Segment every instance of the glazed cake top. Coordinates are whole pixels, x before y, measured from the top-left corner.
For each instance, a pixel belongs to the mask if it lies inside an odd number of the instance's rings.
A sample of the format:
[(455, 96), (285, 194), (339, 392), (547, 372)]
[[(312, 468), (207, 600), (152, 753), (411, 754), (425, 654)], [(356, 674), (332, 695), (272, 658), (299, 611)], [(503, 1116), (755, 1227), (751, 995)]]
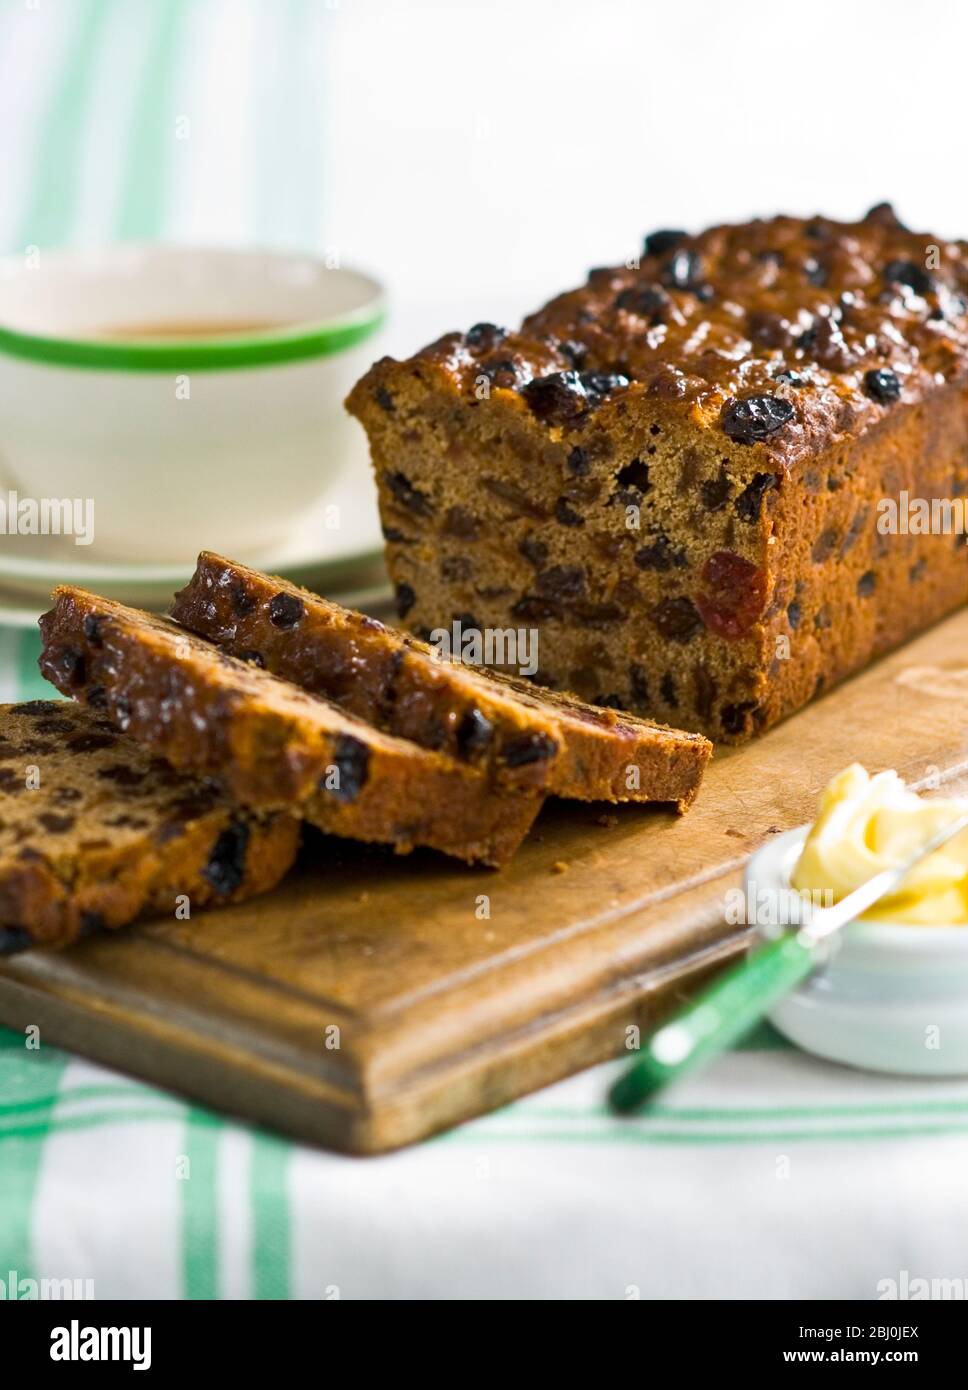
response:
[(787, 464), (843, 435), (858, 435), (901, 402), (913, 402), (946, 383), (964, 378), (968, 361), (968, 244), (910, 232), (884, 203), (856, 223), (786, 217), (715, 227), (695, 236), (664, 230), (649, 235), (637, 265), (591, 270), (585, 286), (558, 296), (510, 332), (489, 323), (444, 336), (411, 360), (436, 363), (464, 397), (514, 392), (535, 417), (564, 434), (584, 430), (592, 419), (605, 428), (613, 408), (625, 413), (637, 399), (666, 403), (741, 445), (759, 445)]

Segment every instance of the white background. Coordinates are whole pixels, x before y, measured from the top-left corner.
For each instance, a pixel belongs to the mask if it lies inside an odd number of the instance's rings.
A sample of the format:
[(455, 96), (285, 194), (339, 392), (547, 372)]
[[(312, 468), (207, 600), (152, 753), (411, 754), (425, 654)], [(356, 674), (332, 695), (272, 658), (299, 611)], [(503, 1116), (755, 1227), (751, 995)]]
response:
[(559, 290), (580, 282), (589, 266), (617, 261), (637, 251), (642, 233), (658, 226), (690, 227), (783, 211), (857, 218), (873, 203), (889, 199), (909, 226), (951, 236), (968, 235), (968, 139), (964, 66), (968, 43), (968, 4), (845, 0), (655, 3), (651, 0), (517, 0), (399, 3), (341, 0), (330, 29), (326, 161), (323, 172), (327, 235), (352, 259), (384, 271), (400, 309), (392, 340), (402, 350), (479, 318), (513, 320)]
[[(588, 268), (636, 253), (643, 233), (660, 225), (691, 228), (778, 211), (857, 218), (874, 202), (889, 198), (912, 227), (954, 237), (968, 232), (968, 143), (964, 69), (968, 43), (968, 0), (769, 0), (487, 0), (185, 0), (173, 89), (155, 121), (166, 137), (165, 238), (189, 242), (329, 247), (389, 282), (396, 310), (390, 341), (398, 353), (483, 317), (511, 323), (552, 294), (582, 281)], [(89, 98), (66, 118), (78, 139), (69, 158), (49, 143), (45, 121), (86, 10), (77, 0), (0, 0), (0, 245), (21, 251), (25, 235), (46, 242), (22, 221), (38, 179), (77, 189), (70, 225), (55, 233), (76, 242), (105, 242), (127, 233), (119, 216), (129, 145), (139, 138), (138, 101), (159, 61), (150, 41), (162, 0), (102, 0), (108, 17), (93, 57)], [(191, 121), (191, 139), (174, 140), (175, 119)]]

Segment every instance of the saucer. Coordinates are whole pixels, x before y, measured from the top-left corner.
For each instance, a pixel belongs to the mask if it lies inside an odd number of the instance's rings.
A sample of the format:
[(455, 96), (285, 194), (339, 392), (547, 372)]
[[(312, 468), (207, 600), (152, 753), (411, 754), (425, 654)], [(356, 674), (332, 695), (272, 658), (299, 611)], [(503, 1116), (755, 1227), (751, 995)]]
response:
[[(387, 585), (383, 564), (383, 545), (376, 500), (376, 492), (365, 457), (351, 457), (322, 500), (306, 513), (280, 545), (228, 557), (335, 597), (346, 596), (350, 590), (359, 590), (369, 596), (380, 593)], [(76, 546), (68, 540), (46, 536), (0, 536), (0, 626), (32, 627), (49, 605), (50, 590), (59, 583), (75, 584), (134, 605), (163, 611), (176, 590), (184, 585), (192, 574), (193, 564), (125, 564), (85, 558), (94, 547)]]
[(120, 243), (43, 252), (36, 265), (23, 253), (0, 258), (0, 500), (11, 492), (54, 515), (57, 526), (77, 527), (82, 537), (92, 520), (96, 546), (119, 567), (184, 566), (204, 547), (255, 559), (260, 548), (282, 550), (291, 531), (331, 488), (359, 445), (361, 430), (342, 405), (349, 391), (379, 353), (375, 340), (385, 318), (383, 289), (372, 276), (309, 254), (224, 247)]

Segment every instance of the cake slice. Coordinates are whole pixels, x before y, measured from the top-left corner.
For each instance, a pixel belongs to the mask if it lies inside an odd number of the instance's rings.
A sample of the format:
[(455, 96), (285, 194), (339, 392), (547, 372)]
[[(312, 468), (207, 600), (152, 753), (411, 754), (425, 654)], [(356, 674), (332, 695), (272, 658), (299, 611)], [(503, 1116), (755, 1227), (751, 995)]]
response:
[(237, 807), (214, 784), (179, 774), (115, 729), (101, 711), (61, 701), (0, 705), (0, 954), (35, 943), (60, 946), (100, 928), (118, 928), (145, 912), (173, 915), (186, 898), (190, 911), (206, 905), (240, 901), (272, 888), (291, 866), (299, 843), (299, 821), (284, 813), (261, 813)]
[(174, 623), (70, 586), (54, 590), (54, 608), (39, 620), (44, 641), (39, 667), (59, 690), (103, 709), (117, 726), (180, 769), (217, 778), (236, 799), (249, 806), (291, 809), (326, 832), (366, 841), (388, 843), (402, 853), (423, 844), (465, 860), (501, 865), (513, 854), (533, 822), (544, 796), (531, 788), (495, 787), (477, 770), (449, 756), (387, 734), (253, 665), (239, 661)]
[(171, 612), (176, 620), (238, 658), (257, 664), (389, 732), (483, 769), (496, 780), (535, 787), (569, 798), (672, 802), (685, 810), (697, 791), (712, 746), (706, 739), (534, 687), (523, 680), (496, 675), (438, 653), (425, 643), (292, 584), (204, 551), (189, 584), (176, 596)]

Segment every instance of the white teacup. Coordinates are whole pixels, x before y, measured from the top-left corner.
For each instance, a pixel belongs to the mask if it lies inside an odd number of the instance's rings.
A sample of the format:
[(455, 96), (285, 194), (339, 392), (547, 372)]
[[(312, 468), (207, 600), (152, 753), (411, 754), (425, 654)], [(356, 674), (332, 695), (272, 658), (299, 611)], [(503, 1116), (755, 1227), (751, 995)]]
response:
[(98, 250), (64, 251), (0, 260), (0, 490), (5, 548), (11, 546), (8, 495), (45, 502), (49, 516), (68, 498), (93, 511), (93, 545), (72, 555), (107, 560), (179, 563), (206, 546), (241, 556), (271, 548), (328, 489), (352, 446), (354, 426), (341, 402), (373, 357), (372, 337), (385, 316), (382, 288), (366, 275), (299, 254), (123, 244)]

